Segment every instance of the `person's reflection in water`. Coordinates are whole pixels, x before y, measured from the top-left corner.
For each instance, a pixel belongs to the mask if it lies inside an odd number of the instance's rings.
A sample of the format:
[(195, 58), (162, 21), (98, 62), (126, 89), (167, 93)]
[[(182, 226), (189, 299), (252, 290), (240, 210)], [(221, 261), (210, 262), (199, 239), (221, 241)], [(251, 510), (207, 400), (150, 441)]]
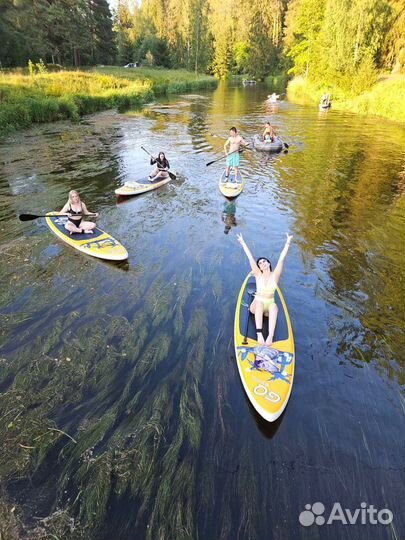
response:
[(228, 234), (232, 227), (237, 225), (236, 217), (235, 216), (236, 210), (236, 206), (235, 202), (230, 202), (228, 201), (224, 203), (224, 208), (222, 214), (222, 220), (225, 225), (224, 232), (226, 234)]

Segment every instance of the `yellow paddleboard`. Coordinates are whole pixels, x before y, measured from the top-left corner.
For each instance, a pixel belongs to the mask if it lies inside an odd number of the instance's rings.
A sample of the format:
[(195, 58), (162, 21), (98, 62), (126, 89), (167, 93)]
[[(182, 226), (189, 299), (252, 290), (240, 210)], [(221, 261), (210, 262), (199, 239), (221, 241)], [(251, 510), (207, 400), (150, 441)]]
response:
[(69, 232), (64, 226), (67, 220), (67, 216), (60, 216), (58, 212), (51, 212), (47, 214), (46, 222), (53, 233), (65, 242), (83, 253), (99, 258), (114, 261), (120, 261), (128, 259), (128, 251), (116, 240), (112, 236), (96, 227), (93, 234), (87, 234), (73, 233), (71, 236)]
[(159, 181), (152, 181), (147, 178), (140, 179), (139, 181), (131, 181), (127, 182), (121, 187), (115, 190), (115, 194), (119, 196), (132, 196), (141, 194), (151, 190), (153, 190), (162, 186), (169, 182), (171, 179), (169, 175), (168, 177), (163, 179)]
[(219, 181), (219, 188), (221, 192), (225, 197), (230, 198), (234, 198), (238, 196), (244, 189), (245, 181), (238, 169), (238, 175), (235, 183), (235, 174), (232, 168), (228, 179), (226, 181), (225, 174), (224, 170)]
[[(242, 285), (239, 295), (235, 315), (234, 336), (236, 359), (240, 376), (245, 390), (254, 409), (266, 420), (273, 423), (283, 412), (290, 396), (293, 383), (295, 363), (295, 352), (293, 334), (290, 319), (283, 295), (277, 286), (275, 294), (275, 301), (279, 308), (275, 333), (273, 343), (271, 347), (259, 345), (256, 339), (256, 329), (253, 315), (249, 313), (249, 307), (254, 298), (256, 287), (254, 275), (249, 274)], [(265, 339), (267, 336), (268, 318), (264, 316), (263, 327), (263, 332)]]

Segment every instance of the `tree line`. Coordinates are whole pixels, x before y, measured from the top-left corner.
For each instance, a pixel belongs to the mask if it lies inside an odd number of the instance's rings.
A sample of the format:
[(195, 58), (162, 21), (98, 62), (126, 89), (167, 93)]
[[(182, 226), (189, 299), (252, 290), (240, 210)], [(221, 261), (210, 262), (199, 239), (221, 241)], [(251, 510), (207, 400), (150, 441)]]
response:
[(117, 53), (110, 9), (106, 0), (18, 0), (0, 0), (0, 61), (2, 67), (26, 66), (29, 60), (37, 62), (41, 59), (47, 63), (71, 66), (92, 65), (99, 63), (114, 63)]
[(27, 65), (28, 59), (73, 66), (135, 62), (212, 73), (221, 78), (231, 74), (247, 74), (259, 79), (274, 71), (301, 75), (326, 82), (338, 81), (341, 86), (357, 92), (369, 85), (379, 69), (405, 71), (405, 9), (403, 0), (242, 0), (236, 3), (232, 0), (121, 0), (112, 15), (106, 0), (0, 0), (0, 60), (3, 67)]

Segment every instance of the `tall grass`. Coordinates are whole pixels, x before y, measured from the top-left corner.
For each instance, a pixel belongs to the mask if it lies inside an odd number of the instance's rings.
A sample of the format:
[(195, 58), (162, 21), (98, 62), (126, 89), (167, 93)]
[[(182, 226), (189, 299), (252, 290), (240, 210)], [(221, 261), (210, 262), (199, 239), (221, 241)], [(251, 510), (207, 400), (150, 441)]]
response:
[(81, 115), (111, 108), (124, 109), (142, 104), (151, 99), (157, 94), (182, 92), (198, 88), (204, 88), (216, 85), (216, 81), (213, 77), (199, 76), (184, 70), (164, 70), (149, 68), (128, 69), (108, 67), (85, 71), (66, 71), (54, 73), (44, 73), (31, 76), (18, 73), (0, 73), (0, 137), (19, 129), (28, 127), (34, 123), (47, 122), (64, 119), (77, 121)]
[(325, 92), (330, 93), (332, 98), (332, 106), (336, 109), (350, 111), (362, 114), (379, 116), (401, 122), (405, 122), (405, 76), (401, 75), (395, 76), (383, 76), (368, 90), (363, 92), (357, 96), (350, 96), (337, 86), (332, 88), (323, 86), (322, 84), (309, 81), (301, 77), (297, 77), (288, 84), (287, 92), (288, 98), (295, 102), (304, 103), (319, 103), (321, 95)]

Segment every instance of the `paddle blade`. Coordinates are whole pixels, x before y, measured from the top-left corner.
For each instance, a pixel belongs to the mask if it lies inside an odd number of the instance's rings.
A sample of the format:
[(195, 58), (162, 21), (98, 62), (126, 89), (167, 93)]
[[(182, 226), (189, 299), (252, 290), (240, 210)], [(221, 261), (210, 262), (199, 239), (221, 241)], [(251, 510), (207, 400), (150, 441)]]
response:
[(21, 214), (17, 217), (19, 217), (20, 221), (28, 221), (36, 219), (43, 216), (36, 215), (30, 214)]
[(284, 146), (284, 147), (288, 149), (289, 147), (289, 145), (287, 143), (283, 142)]
[(175, 173), (169, 171), (168, 173), (171, 179), (174, 180), (178, 177), (177, 176)]

